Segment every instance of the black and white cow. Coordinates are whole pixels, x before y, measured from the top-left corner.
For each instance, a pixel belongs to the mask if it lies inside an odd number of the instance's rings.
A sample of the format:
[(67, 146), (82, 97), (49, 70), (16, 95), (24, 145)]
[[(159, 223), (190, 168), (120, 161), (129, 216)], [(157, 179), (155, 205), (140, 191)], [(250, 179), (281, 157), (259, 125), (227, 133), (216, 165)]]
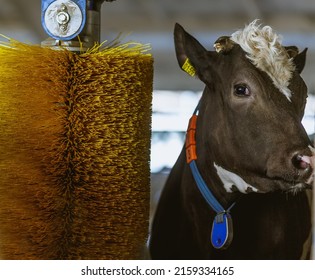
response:
[(206, 85), (199, 104), (191, 120), (187, 134), (186, 144), (171, 172), (160, 199), (152, 227), (150, 243), (150, 251), (152, 259), (299, 259), (303, 255), (309, 258), (310, 246), (307, 242), (311, 234), (311, 210), (305, 189), (310, 189), (314, 178), (314, 149), (301, 123), (307, 96), (307, 88), (300, 75), (305, 65), (306, 50), (300, 53), (296, 47), (283, 47), (278, 36), (271, 27), (261, 25), (255, 21), (228, 37), (220, 37), (215, 44), (215, 51), (208, 51), (193, 37), (186, 32), (180, 25), (176, 23), (174, 35), (177, 58), (181, 68), (193, 76), (196, 76)]

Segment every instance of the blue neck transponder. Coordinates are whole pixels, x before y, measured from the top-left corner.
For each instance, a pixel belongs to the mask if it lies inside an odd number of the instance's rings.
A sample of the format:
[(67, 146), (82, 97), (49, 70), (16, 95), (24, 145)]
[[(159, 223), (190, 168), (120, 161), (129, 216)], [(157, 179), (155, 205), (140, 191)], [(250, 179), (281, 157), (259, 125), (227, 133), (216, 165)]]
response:
[(198, 169), (196, 162), (197, 158), (196, 147), (196, 140), (195, 136), (196, 132), (197, 120), (199, 109), (199, 104), (194, 112), (194, 113), (189, 122), (186, 137), (186, 160), (189, 165), (193, 175), (195, 181), (202, 195), (208, 204), (216, 213), (216, 215), (213, 222), (211, 236), (211, 242), (214, 248), (219, 249), (224, 249), (228, 247), (231, 243), (233, 238), (233, 231), (232, 218), (230, 214), (230, 209), (234, 206), (234, 202), (226, 211), (223, 207), (215, 197), (206, 184), (201, 175)]

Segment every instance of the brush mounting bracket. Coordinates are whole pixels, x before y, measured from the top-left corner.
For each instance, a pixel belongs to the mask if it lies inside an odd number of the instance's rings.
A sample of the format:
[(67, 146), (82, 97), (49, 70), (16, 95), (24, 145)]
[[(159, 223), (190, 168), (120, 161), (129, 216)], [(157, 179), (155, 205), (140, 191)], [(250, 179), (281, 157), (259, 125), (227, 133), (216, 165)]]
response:
[[(105, 0), (42, 0), (42, 25), (46, 32), (50, 37), (41, 43), (42, 46), (58, 49), (62, 47), (74, 52), (82, 52), (94, 46), (95, 44), (100, 43), (101, 6)], [(106, 0), (106, 2), (111, 2), (114, 0)]]
[(86, 7), (87, 1), (85, 0), (42, 0), (42, 24), (44, 29), (49, 36), (57, 40), (65, 40), (65, 41), (73, 39), (81, 33), (85, 25), (86, 21)]

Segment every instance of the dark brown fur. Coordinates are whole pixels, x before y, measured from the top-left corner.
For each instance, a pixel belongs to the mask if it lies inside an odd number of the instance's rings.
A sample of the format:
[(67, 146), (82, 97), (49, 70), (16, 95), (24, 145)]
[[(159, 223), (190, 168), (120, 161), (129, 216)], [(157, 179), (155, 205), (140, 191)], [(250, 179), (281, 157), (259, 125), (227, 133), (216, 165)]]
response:
[[(206, 85), (202, 98), (197, 124), (197, 165), (208, 186), (223, 206), (227, 208), (233, 202), (237, 202), (231, 212), (234, 225), (234, 238), (231, 245), (225, 250), (218, 250), (213, 248), (210, 241), (211, 225), (215, 214), (205, 202), (196, 185), (185, 159), (185, 148), (181, 153), (169, 177), (161, 197), (152, 228), (150, 248), (152, 258), (159, 259), (298, 259), (302, 256), (303, 246), (309, 236), (311, 229), (311, 213), (305, 190), (293, 193), (289, 188), (298, 183), (306, 187), (304, 182), (310, 175), (311, 170), (299, 170), (292, 159), (296, 153), (311, 155), (309, 148), (310, 142), (304, 129), (301, 124), (307, 95), (307, 88), (299, 74), (303, 69), (305, 62), (305, 51), (295, 56), (296, 69), (290, 82), (289, 88), (293, 94), (291, 102), (275, 87), (267, 74), (254, 67), (245, 56), (244, 52), (237, 44), (227, 53), (218, 53), (205, 50), (196, 39), (184, 31), (180, 25), (175, 26), (175, 43), (177, 56), (180, 67), (188, 57), (199, 77)], [(214, 167), (214, 162), (228, 170), (241, 176), (245, 181), (258, 189), (260, 193), (241, 194), (240, 192), (227, 193)], [(233, 91), (234, 86), (239, 84), (246, 85), (252, 93), (249, 97), (236, 96)]]

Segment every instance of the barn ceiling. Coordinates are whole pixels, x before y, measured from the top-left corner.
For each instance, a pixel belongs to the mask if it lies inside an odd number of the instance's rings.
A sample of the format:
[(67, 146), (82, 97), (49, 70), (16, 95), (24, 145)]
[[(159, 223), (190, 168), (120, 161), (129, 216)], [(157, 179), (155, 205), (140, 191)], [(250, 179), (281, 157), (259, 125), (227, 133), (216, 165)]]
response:
[[(111, 3), (105, 1), (102, 7), (102, 40), (110, 40), (120, 32), (132, 33), (128, 36), (128, 40), (135, 40), (145, 43), (151, 43), (155, 61), (155, 75), (154, 88), (177, 90), (191, 89), (198, 90), (202, 88), (201, 83), (195, 79), (186, 77), (178, 68), (174, 52), (172, 33), (175, 22), (179, 22), (188, 31), (196, 37), (205, 45), (211, 49), (214, 41), (221, 35), (229, 35), (237, 29), (256, 18), (261, 19), (264, 23), (272, 26), (277, 32), (282, 34), (284, 43), (288, 45), (297, 45), (300, 49), (309, 48), (307, 65), (303, 75), (311, 92), (315, 93), (315, 4), (314, 0), (219, 0), (118, 0)], [(25, 42), (39, 43), (47, 37), (43, 31), (40, 23), (41, 5), (41, 0), (0, 0), (0, 33)]]

